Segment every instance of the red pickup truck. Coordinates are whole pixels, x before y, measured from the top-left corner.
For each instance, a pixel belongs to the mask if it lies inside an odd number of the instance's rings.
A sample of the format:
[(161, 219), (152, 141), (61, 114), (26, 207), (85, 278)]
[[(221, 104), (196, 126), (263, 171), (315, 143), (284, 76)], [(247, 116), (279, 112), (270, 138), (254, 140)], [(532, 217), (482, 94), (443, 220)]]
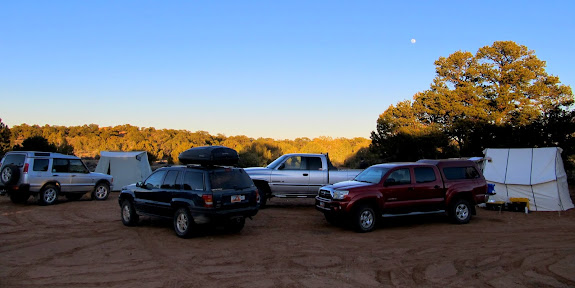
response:
[(455, 223), (464, 224), (469, 222), (472, 215), (476, 214), (475, 206), (487, 200), (487, 184), (482, 174), (475, 163), (469, 160), (421, 160), (411, 163), (391, 163), (374, 165), (366, 169), (352, 180), (337, 183), (320, 188), (315, 203), (316, 209), (324, 213), (326, 220), (332, 224), (338, 224), (347, 220), (357, 232), (368, 232), (373, 230), (380, 218), (387, 217), (436, 213), (446, 213)]

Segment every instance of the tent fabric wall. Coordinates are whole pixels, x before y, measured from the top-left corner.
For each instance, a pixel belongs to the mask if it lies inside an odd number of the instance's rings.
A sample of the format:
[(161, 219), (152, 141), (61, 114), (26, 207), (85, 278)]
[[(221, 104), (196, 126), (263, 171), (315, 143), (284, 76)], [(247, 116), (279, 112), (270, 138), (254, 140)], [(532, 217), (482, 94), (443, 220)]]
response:
[(119, 190), (124, 186), (146, 179), (152, 172), (148, 161), (147, 152), (143, 151), (125, 152), (119, 152), (101, 151), (99, 160), (95, 172), (103, 173), (112, 175), (114, 178), (114, 190)]
[(529, 198), (529, 209), (533, 211), (560, 211), (575, 208), (569, 194), (566, 174), (561, 157), (562, 148), (554, 147), (543, 148), (487, 149), (484, 152), (486, 159), (490, 159), (485, 164), (483, 173), (488, 183), (495, 184), (496, 195), (490, 196), (490, 200), (508, 202), (510, 198)]

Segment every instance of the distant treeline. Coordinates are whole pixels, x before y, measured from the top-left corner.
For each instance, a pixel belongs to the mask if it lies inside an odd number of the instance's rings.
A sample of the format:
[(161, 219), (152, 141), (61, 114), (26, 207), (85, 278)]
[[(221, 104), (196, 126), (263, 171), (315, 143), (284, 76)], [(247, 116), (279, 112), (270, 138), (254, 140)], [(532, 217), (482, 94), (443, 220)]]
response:
[(178, 163), (178, 155), (185, 150), (193, 147), (211, 145), (223, 145), (237, 150), (240, 155), (240, 167), (267, 165), (276, 158), (286, 153), (328, 153), (335, 166), (358, 167), (363, 153), (367, 153), (371, 140), (364, 138), (356, 138), (350, 139), (342, 138), (320, 137), (312, 139), (306, 138), (298, 138), (294, 140), (277, 140), (269, 138), (260, 138), (256, 139), (245, 136), (227, 136), (219, 134), (214, 136), (204, 131), (191, 132), (186, 130), (143, 128), (130, 125), (122, 125), (111, 127), (100, 127), (95, 124), (68, 127), (47, 125), (43, 126), (22, 124), (10, 128), (11, 136), (10, 140), (11, 146), (21, 146), (25, 140), (35, 137), (42, 137), (58, 151), (76, 155), (83, 158), (98, 158), (101, 151), (147, 151), (151, 161), (163, 160), (169, 163)]

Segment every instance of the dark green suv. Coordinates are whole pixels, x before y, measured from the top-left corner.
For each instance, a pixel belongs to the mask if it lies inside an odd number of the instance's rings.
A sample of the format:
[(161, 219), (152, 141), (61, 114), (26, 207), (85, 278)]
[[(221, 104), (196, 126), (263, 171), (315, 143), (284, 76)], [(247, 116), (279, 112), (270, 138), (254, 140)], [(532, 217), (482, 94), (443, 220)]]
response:
[(139, 215), (169, 218), (173, 219), (173, 228), (178, 236), (184, 238), (191, 236), (200, 224), (223, 225), (229, 232), (236, 233), (241, 231), (245, 223), (245, 219), (257, 214), (260, 203), (259, 194), (252, 180), (242, 168), (205, 165), (186, 165), (160, 168), (152, 173), (145, 181), (123, 187), (119, 196), (119, 204), (121, 208), (121, 216), (123, 224), (127, 226), (136, 225), (139, 221)]

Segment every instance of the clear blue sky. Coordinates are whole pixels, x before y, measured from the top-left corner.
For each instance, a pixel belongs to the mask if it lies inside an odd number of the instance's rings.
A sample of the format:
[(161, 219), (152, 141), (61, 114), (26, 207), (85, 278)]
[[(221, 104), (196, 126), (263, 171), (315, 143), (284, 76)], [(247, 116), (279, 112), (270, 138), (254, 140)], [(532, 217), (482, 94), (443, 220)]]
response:
[(475, 54), (480, 47), (492, 45), (494, 41), (509, 40), (526, 46), (547, 63), (547, 73), (560, 77), (561, 83), (575, 87), (575, 1), (299, 1), (161, 1), (119, 0), (55, 1), (0, 0), (0, 119), (10, 127), (22, 124), (75, 126), (94, 123), (102, 127), (129, 124), (136, 126), (202, 131), (229, 136), (244, 135), (255, 138), (294, 139), (298, 137), (369, 137), (379, 115), (391, 105), (412, 98), (415, 93), (428, 89), (435, 75), (433, 61), (461, 50)]

